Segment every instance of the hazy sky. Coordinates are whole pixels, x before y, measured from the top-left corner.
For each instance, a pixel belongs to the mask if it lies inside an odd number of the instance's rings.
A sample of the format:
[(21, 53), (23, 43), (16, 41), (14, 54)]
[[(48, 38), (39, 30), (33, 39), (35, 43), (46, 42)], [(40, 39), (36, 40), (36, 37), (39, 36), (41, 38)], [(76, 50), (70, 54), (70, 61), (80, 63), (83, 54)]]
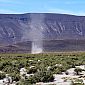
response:
[(81, 15), (85, 15), (85, 0), (0, 0), (0, 13), (30, 13), (31, 12), (32, 13), (37, 12), (41, 13), (39, 12), (43, 12), (50, 13), (48, 12), (53, 13), (63, 13), (74, 14)]

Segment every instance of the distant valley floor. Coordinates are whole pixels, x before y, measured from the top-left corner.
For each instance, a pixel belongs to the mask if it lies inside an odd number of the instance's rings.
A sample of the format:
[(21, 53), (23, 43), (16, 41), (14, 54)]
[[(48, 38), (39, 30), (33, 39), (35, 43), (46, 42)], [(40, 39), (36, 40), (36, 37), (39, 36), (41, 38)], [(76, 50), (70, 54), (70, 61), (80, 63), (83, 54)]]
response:
[[(85, 40), (43, 40), (43, 45), (42, 46), (43, 52), (66, 52), (81, 51), (85, 51)], [(6, 45), (4, 46), (5, 45), (2, 46), (1, 44), (0, 49), (0, 53), (31, 53), (32, 43), (31, 41), (26, 41), (28, 42), (20, 42), (16, 44), (10, 45)]]

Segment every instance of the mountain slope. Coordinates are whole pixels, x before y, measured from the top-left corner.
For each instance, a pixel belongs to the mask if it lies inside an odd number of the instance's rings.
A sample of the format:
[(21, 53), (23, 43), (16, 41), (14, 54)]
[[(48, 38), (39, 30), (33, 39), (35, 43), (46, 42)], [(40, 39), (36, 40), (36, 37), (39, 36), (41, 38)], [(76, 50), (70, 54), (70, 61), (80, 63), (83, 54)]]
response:
[[(65, 43), (62, 43), (64, 44), (59, 46), (62, 48), (59, 48), (57, 42), (55, 43), (51, 43), (53, 44), (48, 45), (48, 41), (51, 42), (53, 40), (55, 42), (55, 41), (62, 40), (71, 40), (75, 41), (73, 40), (79, 40), (76, 42), (80, 42), (80, 40), (84, 40), (83, 41), (84, 44), (85, 36), (85, 17), (83, 16), (78, 16), (63, 14), (59, 14), (43, 13), (29, 13), (25, 14), (0, 14), (0, 43), (1, 47), (5, 48), (3, 47), (7, 46), (16, 44), (15, 45), (18, 43), (21, 43), (29, 41), (30, 42), (35, 40), (40, 41), (38, 40), (43, 41), (43, 39), (45, 43), (43, 44), (44, 48), (44, 50), (47, 49), (48, 51), (52, 48), (53, 49), (51, 50), (56, 51), (56, 49), (58, 49), (61, 51), (64, 48), (65, 51), (65, 48), (68, 50), (71, 47), (67, 46), (69, 48), (67, 48), (64, 46), (68, 45), (68, 41), (67, 44)], [(79, 43), (80, 47), (77, 47), (81, 49), (78, 50), (85, 50), (84, 48), (82, 48), (84, 46), (80, 46), (83, 44), (80, 45)], [(30, 45), (32, 44), (28, 45), (28, 47), (31, 51), (31, 47)], [(54, 44), (55, 44), (55, 49), (52, 47), (53, 45)], [(74, 51), (75, 49), (76, 51), (75, 44), (73, 48), (75, 48)], [(27, 45), (26, 43), (25, 47)], [(49, 48), (49, 47), (51, 46), (51, 48)], [(47, 46), (48, 46), (49, 46), (48, 48)], [(21, 49), (23, 49), (22, 47)], [(70, 49), (72, 50), (74, 49)]]

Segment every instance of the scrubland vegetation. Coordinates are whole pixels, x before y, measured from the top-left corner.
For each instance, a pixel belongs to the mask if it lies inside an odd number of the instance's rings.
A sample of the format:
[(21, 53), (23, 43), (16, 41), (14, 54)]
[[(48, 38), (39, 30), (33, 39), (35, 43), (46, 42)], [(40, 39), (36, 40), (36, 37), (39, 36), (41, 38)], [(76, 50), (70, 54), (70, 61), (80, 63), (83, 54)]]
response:
[[(5, 74), (9, 74), (9, 75), (12, 79), (12, 81), (16, 81), (17, 82), (16, 85), (32, 85), (37, 83), (38, 82), (50, 82), (54, 81), (54, 77), (53, 74), (61, 74), (62, 72), (66, 72), (67, 75), (68, 73), (66, 71), (67, 69), (72, 68), (76, 66), (83, 65), (85, 65), (85, 53), (47, 53), (43, 54), (0, 54), (0, 79), (1, 79), (5, 78)], [(21, 75), (20, 74), (20, 70), (21, 68), (25, 68), (26, 70), (26, 74), (25, 74)], [(83, 70), (76, 68), (75, 71), (77, 74), (78, 76), (79, 72), (80, 72)], [(27, 76), (25, 75), (28, 74), (32, 74), (31, 76)], [(82, 84), (72, 84), (75, 85), (84, 85)]]

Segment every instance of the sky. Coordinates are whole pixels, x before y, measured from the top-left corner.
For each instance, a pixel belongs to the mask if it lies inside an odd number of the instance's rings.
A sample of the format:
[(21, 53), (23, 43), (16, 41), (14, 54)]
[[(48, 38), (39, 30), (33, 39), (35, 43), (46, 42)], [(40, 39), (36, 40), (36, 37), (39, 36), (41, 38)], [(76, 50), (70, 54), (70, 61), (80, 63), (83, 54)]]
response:
[(0, 0), (0, 13), (5, 14), (16, 14), (31, 13), (59, 13), (66, 14), (81, 15), (85, 15), (85, 0)]

